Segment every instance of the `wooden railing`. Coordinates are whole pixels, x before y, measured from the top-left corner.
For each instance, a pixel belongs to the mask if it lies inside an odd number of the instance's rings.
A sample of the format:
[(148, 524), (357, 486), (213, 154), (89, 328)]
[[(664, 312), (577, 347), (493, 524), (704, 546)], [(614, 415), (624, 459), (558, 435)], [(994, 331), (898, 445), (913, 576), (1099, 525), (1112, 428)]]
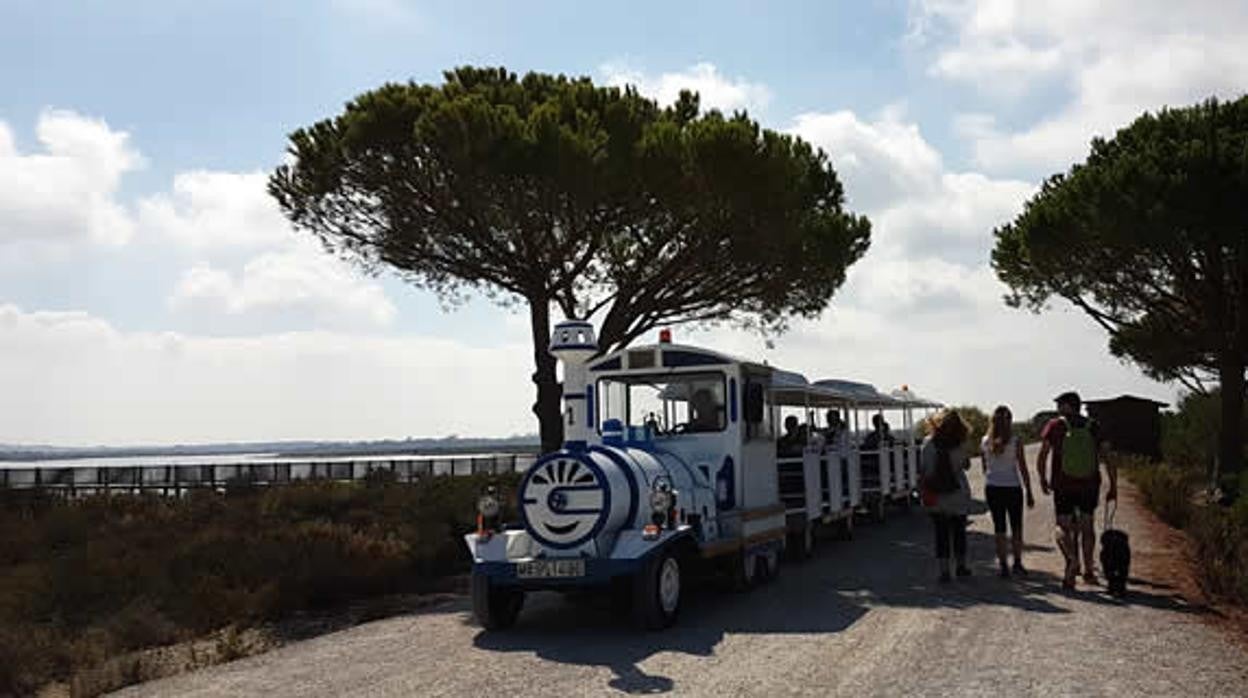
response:
[(223, 489), (232, 485), (275, 486), (303, 480), (359, 481), (376, 472), (390, 473), (397, 482), (412, 482), (419, 478), (442, 475), (499, 474), (525, 471), (538, 457), (533, 454), (491, 454), (487, 455), (390, 458), (278, 460), (259, 460), (252, 462), (140, 465), (117, 464), (67, 467), (48, 464), (0, 468), (0, 488), (62, 492), (71, 496), (101, 492), (155, 492), (177, 494), (196, 488)]

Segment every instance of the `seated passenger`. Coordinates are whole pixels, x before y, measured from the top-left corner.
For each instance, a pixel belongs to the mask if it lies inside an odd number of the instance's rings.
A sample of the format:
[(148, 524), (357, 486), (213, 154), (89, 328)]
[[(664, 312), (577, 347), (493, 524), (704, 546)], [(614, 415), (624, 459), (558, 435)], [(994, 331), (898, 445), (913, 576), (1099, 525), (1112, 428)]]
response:
[(845, 448), (847, 437), (846, 426), (842, 420), (839, 410), (831, 409), (826, 412), (827, 427), (823, 432), (825, 440), (829, 447), (834, 449), (841, 450)]
[(785, 432), (777, 442), (777, 454), (782, 457), (788, 457), (801, 455), (805, 442), (801, 435), (799, 427), (799, 421), (796, 416), (792, 415), (786, 417), (784, 424)]
[(873, 430), (863, 440), (861, 448), (866, 451), (875, 451), (881, 448), (884, 435), (884, 421), (882, 415), (877, 414), (872, 417)]

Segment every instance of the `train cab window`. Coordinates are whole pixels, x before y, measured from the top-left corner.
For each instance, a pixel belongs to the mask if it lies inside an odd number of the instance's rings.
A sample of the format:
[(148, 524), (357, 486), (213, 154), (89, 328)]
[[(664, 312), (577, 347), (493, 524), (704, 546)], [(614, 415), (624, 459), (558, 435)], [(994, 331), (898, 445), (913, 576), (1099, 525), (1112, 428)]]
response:
[(623, 419), (630, 426), (649, 425), (657, 437), (685, 434), (719, 432), (727, 427), (727, 405), (724, 375), (717, 373), (697, 373), (656, 376), (623, 376), (600, 379), (598, 393), (605, 399), (617, 394), (623, 394), (623, 407), (618, 414), (613, 413), (610, 404), (602, 406), (602, 420), (614, 417)]
[(609, 419), (617, 419), (627, 423), (628, 401), (628, 392), (626, 384), (613, 381), (599, 381), (597, 393), (597, 411), (600, 423)]

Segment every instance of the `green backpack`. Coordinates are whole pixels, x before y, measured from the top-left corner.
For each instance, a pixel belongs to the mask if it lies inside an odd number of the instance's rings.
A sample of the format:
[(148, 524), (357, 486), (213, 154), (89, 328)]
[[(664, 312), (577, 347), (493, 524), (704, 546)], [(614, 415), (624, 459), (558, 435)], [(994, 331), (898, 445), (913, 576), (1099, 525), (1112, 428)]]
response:
[(1070, 421), (1063, 418), (1063, 422), (1066, 427), (1062, 450), (1061, 467), (1063, 474), (1072, 478), (1084, 479), (1093, 477), (1097, 471), (1096, 448), (1093, 436), (1087, 422), (1082, 426), (1074, 426)]

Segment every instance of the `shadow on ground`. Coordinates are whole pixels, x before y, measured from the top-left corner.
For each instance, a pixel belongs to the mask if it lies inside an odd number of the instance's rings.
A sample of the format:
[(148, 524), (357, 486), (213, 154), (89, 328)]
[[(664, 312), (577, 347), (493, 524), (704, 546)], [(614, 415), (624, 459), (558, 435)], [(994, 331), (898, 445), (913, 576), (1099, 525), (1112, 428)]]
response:
[[(967, 532), (973, 577), (944, 584), (937, 582), (928, 517), (916, 512), (898, 513), (882, 524), (858, 527), (854, 542), (823, 542), (812, 561), (785, 565), (780, 579), (748, 594), (734, 594), (703, 586), (688, 590), (678, 625), (659, 633), (642, 633), (611, 612), (607, 604), (591, 598), (573, 603), (554, 593), (532, 594), (516, 628), (500, 633), (477, 633), (473, 643), (480, 649), (501, 652), (530, 652), (550, 662), (610, 668), (614, 676), (607, 684), (617, 690), (634, 694), (667, 692), (677, 688), (671, 678), (647, 673), (639, 666), (654, 654), (671, 652), (709, 657), (728, 634), (834, 634), (849, 628), (874, 607), (890, 607), (963, 609), (978, 606), (1010, 607), (1041, 614), (1071, 614), (1070, 603), (1056, 604), (1062, 598), (1100, 604), (1141, 606), (1187, 613), (1213, 613), (1206, 607), (1190, 604), (1179, 595), (1163, 593), (1173, 588), (1136, 578), (1127, 599), (1114, 599), (1101, 590), (1062, 591), (1057, 575), (1034, 569), (1025, 578), (997, 579), (993, 535), (974, 530)], [(1028, 545), (1028, 550), (1051, 553), (1052, 547)]]

